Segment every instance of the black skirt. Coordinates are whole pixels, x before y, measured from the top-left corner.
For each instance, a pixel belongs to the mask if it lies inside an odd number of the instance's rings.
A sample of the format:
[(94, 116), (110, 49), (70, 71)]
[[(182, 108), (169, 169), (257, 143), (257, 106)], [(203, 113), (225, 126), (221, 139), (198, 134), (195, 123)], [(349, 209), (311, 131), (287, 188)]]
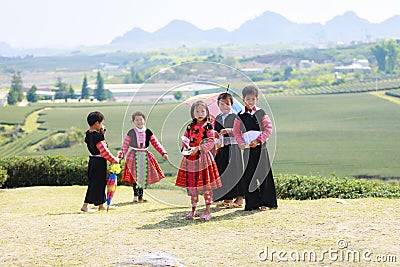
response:
[(222, 187), (213, 190), (213, 201), (230, 200), (239, 196), (243, 196), (244, 194), (243, 186), (241, 182), (241, 178), (243, 173), (243, 167), (241, 151), (238, 145), (230, 145), (228, 146), (224, 146), (219, 149), (215, 159), (221, 179)]
[(253, 210), (263, 206), (273, 208), (277, 207), (276, 191), (267, 149), (265, 145), (260, 145), (254, 148), (248, 148), (244, 150), (244, 154), (245, 170), (242, 178), (245, 191), (245, 210)]
[(88, 165), (88, 186), (85, 198), (85, 203), (93, 204), (97, 206), (106, 202), (106, 196), (105, 192), (107, 180), (107, 162), (105, 158), (99, 157), (90, 157)]

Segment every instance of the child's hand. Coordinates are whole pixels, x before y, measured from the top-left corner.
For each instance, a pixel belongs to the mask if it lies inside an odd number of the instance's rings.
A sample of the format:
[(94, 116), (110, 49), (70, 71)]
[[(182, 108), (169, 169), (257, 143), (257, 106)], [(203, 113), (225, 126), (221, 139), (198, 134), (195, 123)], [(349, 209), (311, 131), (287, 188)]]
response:
[(168, 160), (168, 154), (164, 154), (163, 157), (165, 160)]
[(191, 151), (190, 155), (194, 155), (199, 151), (199, 147), (195, 147), (191, 149)]
[(227, 134), (232, 133), (232, 129), (230, 128), (224, 128), (226, 129), (222, 129), (220, 132), (220, 134), (224, 135)]
[(239, 147), (242, 151), (243, 150), (247, 147), (246, 146), (243, 142), (243, 144), (240, 144)]
[(254, 148), (261, 142), (258, 140), (254, 140), (248, 145), (252, 148)]

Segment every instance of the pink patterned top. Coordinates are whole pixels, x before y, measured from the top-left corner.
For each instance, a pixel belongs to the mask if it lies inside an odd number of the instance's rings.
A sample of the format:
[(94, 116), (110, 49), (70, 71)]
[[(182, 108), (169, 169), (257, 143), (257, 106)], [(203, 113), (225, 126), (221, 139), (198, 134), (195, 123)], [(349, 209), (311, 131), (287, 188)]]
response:
[[(272, 123), (268, 115), (264, 115), (261, 122), (263, 126), (263, 130), (261, 131), (261, 135), (256, 139), (262, 143), (266, 142), (269, 137), (272, 133)], [(233, 126), (233, 134), (239, 145), (241, 145), (245, 143), (242, 136), (243, 133), (241, 129), (241, 123), (242, 123), (240, 119), (236, 119)], [(256, 106), (253, 110), (250, 111), (246, 110), (241, 112), (246, 112), (252, 115), (258, 110), (261, 108), (257, 107)]]

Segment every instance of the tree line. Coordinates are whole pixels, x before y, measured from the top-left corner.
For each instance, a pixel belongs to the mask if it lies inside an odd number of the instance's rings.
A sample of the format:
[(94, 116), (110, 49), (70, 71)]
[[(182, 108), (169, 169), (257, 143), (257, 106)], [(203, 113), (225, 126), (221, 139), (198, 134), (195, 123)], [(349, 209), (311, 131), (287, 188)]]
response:
[[(57, 78), (57, 81), (55, 85), (56, 89), (51, 90), (55, 92), (54, 99), (65, 99), (66, 102), (68, 98), (69, 99), (75, 99), (79, 97), (81, 99), (90, 99), (91, 95), (99, 101), (103, 101), (108, 99), (112, 99), (113, 97), (112, 93), (104, 88), (104, 80), (99, 70), (96, 78), (96, 88), (93, 90), (88, 87), (88, 83), (86, 74), (83, 79), (81, 93), (80, 97), (76, 95), (72, 85), (69, 85), (63, 82), (61, 77)], [(17, 72), (12, 75), (10, 89), (7, 96), (7, 103), (10, 105), (15, 105), (24, 100), (25, 98), (23, 91), (23, 83), (20, 72)], [(40, 98), (37, 93), (37, 89), (36, 85), (32, 85), (30, 89), (26, 92), (26, 100), (29, 102), (37, 102)]]
[[(384, 40), (378, 43), (353, 47), (337, 47), (329, 49), (309, 49), (284, 51), (282, 55), (286, 54), (297, 60), (302, 59), (310, 59), (322, 62), (345, 62), (350, 58), (356, 58), (360, 56), (376, 62), (376, 71), (373, 75), (357, 72), (335, 76), (332, 75), (332, 66), (328, 64), (319, 64), (312, 68), (301, 69), (289, 64), (282, 59), (280, 69), (274, 68), (269, 69), (265, 68), (262, 73), (254, 73), (248, 74), (252, 81), (266, 84), (268, 89), (277, 90), (306, 88), (324, 86), (335, 86), (349, 82), (367, 80), (373, 77), (376, 79), (380, 76), (383, 78), (396, 75), (399, 71), (399, 66), (400, 40)], [(86, 74), (83, 79), (80, 96), (76, 95), (72, 86), (63, 82), (61, 78), (58, 78), (53, 91), (55, 92), (54, 99), (71, 99), (75, 98), (84, 99), (95, 99), (102, 101), (113, 98), (112, 93), (104, 88), (104, 80), (99, 70), (96, 79), (96, 89), (89, 88)], [(13, 105), (21, 101), (25, 98), (20, 73), (14, 73), (12, 77), (10, 90), (7, 99), (8, 104)], [(206, 61), (223, 63), (233, 67), (240, 68), (239, 64), (245, 64), (252, 61), (266, 63), (262, 61), (258, 61), (258, 57), (264, 57), (261, 55), (242, 59), (230, 57), (226, 58), (216, 52), (204, 59)], [(132, 65), (127, 72), (123, 72), (119, 80), (114, 77), (113, 83), (142, 83), (145, 79), (145, 75), (136, 71)], [(37, 87), (33, 84), (26, 94), (26, 99), (30, 102), (36, 102), (39, 98), (37, 94)], [(190, 70), (186, 73), (170, 73), (168, 77), (172, 79), (177, 79), (184, 75), (191, 76)], [(279, 53), (272, 55), (263, 55), (268, 57), (273, 56), (279, 60), (280, 54)], [(147, 70), (148, 73), (156, 71), (155, 67), (153, 66)], [(174, 97), (180, 99), (179, 94)], [(141, 64), (139, 61), (134, 64)], [(174, 63), (168, 62), (173, 65)]]

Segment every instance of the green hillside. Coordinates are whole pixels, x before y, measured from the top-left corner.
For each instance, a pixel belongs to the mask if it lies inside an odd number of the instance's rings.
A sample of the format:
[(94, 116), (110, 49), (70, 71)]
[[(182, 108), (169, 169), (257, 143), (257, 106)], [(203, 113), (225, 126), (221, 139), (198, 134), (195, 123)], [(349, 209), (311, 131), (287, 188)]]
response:
[[(274, 140), (269, 140), (269, 151), (274, 158), (273, 167), (275, 173), (287, 173), (323, 175), (328, 176), (333, 173), (340, 176), (365, 176), (399, 177), (400, 166), (395, 163), (400, 162), (400, 143), (397, 139), (400, 134), (400, 105), (369, 94), (355, 94), (326, 95), (314, 96), (276, 96), (267, 98), (272, 110), (276, 128), (276, 152)], [(131, 127), (130, 114), (137, 110), (141, 110), (148, 114), (148, 127), (153, 131), (169, 152), (170, 162), (165, 161), (153, 150), (166, 174), (174, 175), (180, 160), (179, 145), (181, 132), (184, 126), (189, 120), (189, 106), (178, 103), (167, 103), (156, 105), (145, 103), (131, 104), (128, 108), (128, 103), (93, 104), (74, 104), (52, 105), (50, 109), (41, 112), (39, 117), (40, 129), (46, 133), (66, 131), (72, 126), (87, 130), (86, 117), (90, 111), (99, 110), (105, 114), (107, 133), (106, 138), (111, 149), (115, 153), (119, 148), (127, 131)], [(33, 142), (18, 140), (8, 145), (0, 151), (0, 156), (18, 155), (25, 154), (29, 155), (58, 154), (69, 156), (88, 156), (84, 143), (70, 148), (27, 152), (25, 147)], [(36, 108), (32, 107), (14, 107), (11, 111), (7, 107), (0, 109), (0, 116), (4, 122), (12, 123), (12, 113), (19, 114), (27, 114)], [(19, 115), (16, 121), (21, 122), (23, 115)], [(34, 133), (24, 137), (26, 141)]]

